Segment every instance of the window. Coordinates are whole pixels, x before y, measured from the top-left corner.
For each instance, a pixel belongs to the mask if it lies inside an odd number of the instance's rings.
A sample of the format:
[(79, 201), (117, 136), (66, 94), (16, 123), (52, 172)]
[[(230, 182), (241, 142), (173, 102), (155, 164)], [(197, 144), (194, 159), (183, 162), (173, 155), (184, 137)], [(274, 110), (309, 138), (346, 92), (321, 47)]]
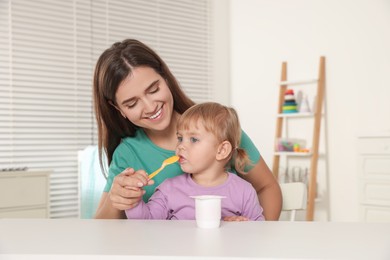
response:
[(212, 80), (213, 72), (212, 67), (213, 61), (211, 29), (211, 7), (208, 0), (186, 1), (162, 0), (158, 1), (76, 0), (9, 0), (0, 2), (0, 159), (1, 168), (27, 167), (31, 169), (52, 169), (50, 189), (51, 218), (71, 218), (79, 216), (78, 180), (77, 167), (77, 151), (97, 142), (92, 100), (91, 85), (94, 65), (99, 55), (114, 42), (129, 38), (136, 38), (146, 43), (156, 50), (168, 64), (186, 92), (197, 102), (211, 100), (213, 95)]

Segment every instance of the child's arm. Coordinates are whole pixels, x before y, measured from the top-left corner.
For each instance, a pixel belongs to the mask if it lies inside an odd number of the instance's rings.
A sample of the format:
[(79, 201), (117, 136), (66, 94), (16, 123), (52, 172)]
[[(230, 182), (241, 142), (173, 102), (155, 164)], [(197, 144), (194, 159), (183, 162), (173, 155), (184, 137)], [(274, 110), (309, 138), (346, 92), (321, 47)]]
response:
[[(232, 183), (229, 185), (227, 193), (236, 194), (235, 198), (230, 198), (234, 205), (234, 210), (230, 211), (235, 213), (231, 213), (232, 216), (226, 216), (222, 219), (225, 221), (236, 221), (259, 220), (265, 220), (263, 213), (263, 209), (260, 204), (257, 195), (257, 193), (253, 186), (248, 182), (232, 174)], [(230, 195), (225, 195), (228, 197)]]
[(263, 211), (262, 207), (261, 207), (257, 198), (256, 191), (251, 188), (243, 197), (243, 201), (245, 201), (245, 204), (241, 207), (243, 208), (242, 212), (240, 216), (235, 215), (231, 216), (226, 216), (222, 219), (225, 221), (242, 221), (257, 220), (261, 221), (265, 219), (262, 213)]
[(243, 206), (242, 216), (246, 217), (250, 220), (255, 220), (264, 221), (265, 219), (264, 215), (263, 214), (263, 209), (260, 204), (257, 195), (256, 191), (251, 187), (251, 189), (248, 189), (248, 193), (247, 191), (244, 196), (247, 196), (247, 198), (243, 197), (245, 202)]
[(152, 215), (150, 214), (150, 210), (144, 201), (141, 198), (141, 200), (135, 207), (128, 209), (125, 210), (125, 213), (128, 219), (152, 219)]
[(128, 219), (167, 219), (169, 211), (168, 207), (168, 203), (167, 199), (165, 195), (164, 188), (166, 185), (163, 183), (156, 188), (156, 190), (150, 198), (148, 202), (146, 203), (142, 200), (134, 207), (125, 211), (126, 215)]

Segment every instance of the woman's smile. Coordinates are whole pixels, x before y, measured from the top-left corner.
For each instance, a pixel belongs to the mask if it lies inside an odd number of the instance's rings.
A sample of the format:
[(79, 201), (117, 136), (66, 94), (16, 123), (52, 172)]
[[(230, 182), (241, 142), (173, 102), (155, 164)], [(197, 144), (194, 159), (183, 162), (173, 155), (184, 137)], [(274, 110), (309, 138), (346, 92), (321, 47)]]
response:
[(153, 115), (148, 117), (149, 119), (154, 120), (159, 119), (161, 117), (162, 113), (162, 108), (164, 107), (162, 107)]

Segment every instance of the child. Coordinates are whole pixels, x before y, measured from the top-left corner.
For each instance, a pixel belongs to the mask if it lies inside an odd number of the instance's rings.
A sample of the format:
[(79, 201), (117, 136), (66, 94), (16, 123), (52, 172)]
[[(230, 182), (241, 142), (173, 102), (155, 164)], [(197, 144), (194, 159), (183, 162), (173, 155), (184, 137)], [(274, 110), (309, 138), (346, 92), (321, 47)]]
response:
[(232, 108), (226, 107), (217, 103), (209, 102), (193, 106), (183, 113), (177, 123), (177, 141), (176, 154), (180, 157), (179, 162), (182, 170), (186, 173), (166, 180), (156, 188), (156, 190), (147, 203), (142, 201), (134, 208), (125, 210), (127, 217), (131, 219), (167, 219), (182, 220), (195, 219), (195, 200), (189, 196), (206, 195), (219, 195), (227, 197), (222, 200), (222, 218), (227, 221), (264, 220), (263, 210), (259, 203), (256, 191), (250, 183), (228, 171), (232, 163), (240, 174), (245, 174), (244, 169), (246, 165), (250, 164), (247, 154), (244, 149), (238, 148), (241, 137), (241, 128), (236, 111)]

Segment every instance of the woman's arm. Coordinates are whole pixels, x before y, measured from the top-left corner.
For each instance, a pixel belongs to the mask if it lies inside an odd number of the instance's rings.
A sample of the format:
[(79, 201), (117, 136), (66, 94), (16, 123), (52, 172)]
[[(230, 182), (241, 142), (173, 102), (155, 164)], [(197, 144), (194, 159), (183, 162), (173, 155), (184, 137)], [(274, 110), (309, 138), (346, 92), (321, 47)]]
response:
[(263, 208), (263, 214), (266, 220), (273, 220), (275, 221), (279, 219), (282, 207), (282, 196), (280, 187), (277, 181), (274, 177), (271, 171), (268, 167), (263, 158), (260, 158), (258, 162), (249, 172), (244, 175), (239, 175), (244, 179), (250, 182), (257, 192), (260, 204)]
[(95, 216), (96, 219), (121, 219), (126, 218), (124, 211), (113, 207), (109, 198), (109, 193), (105, 192), (103, 192)]

